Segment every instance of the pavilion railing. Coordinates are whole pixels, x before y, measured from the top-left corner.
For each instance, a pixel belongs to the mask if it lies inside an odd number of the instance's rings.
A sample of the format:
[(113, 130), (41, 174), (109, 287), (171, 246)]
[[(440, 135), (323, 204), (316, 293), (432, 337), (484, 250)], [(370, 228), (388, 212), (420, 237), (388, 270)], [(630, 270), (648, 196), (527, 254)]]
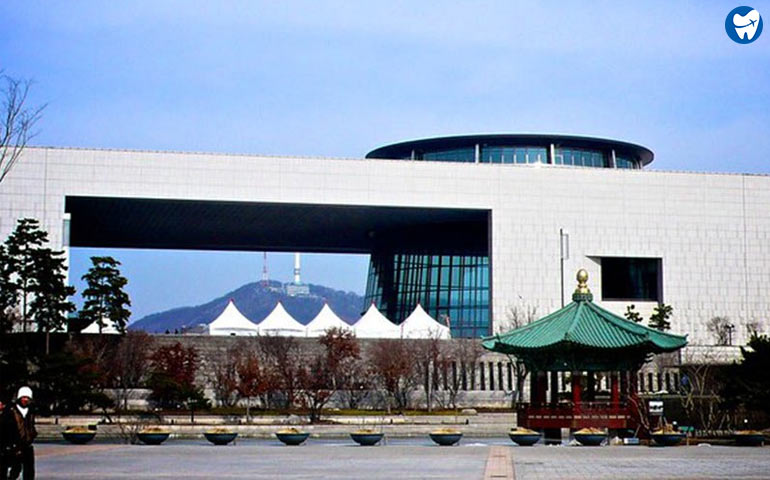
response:
[(560, 402), (556, 404), (536, 404), (522, 403), (517, 405), (517, 423), (522, 426), (533, 428), (577, 428), (592, 427), (617, 429), (628, 428), (633, 422), (633, 414), (631, 406), (626, 402), (615, 403), (602, 401), (595, 401), (591, 402), (580, 402), (576, 404), (572, 402)]

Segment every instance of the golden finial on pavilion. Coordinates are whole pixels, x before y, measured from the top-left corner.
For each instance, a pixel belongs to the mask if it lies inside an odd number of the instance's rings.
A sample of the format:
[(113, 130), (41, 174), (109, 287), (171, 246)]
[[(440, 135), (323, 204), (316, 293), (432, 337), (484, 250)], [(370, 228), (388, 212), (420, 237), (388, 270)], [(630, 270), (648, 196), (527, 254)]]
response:
[(576, 278), (578, 282), (577, 290), (576, 288), (575, 293), (577, 294), (589, 294), (591, 293), (587, 285), (588, 277), (588, 272), (584, 269), (580, 269), (577, 273)]

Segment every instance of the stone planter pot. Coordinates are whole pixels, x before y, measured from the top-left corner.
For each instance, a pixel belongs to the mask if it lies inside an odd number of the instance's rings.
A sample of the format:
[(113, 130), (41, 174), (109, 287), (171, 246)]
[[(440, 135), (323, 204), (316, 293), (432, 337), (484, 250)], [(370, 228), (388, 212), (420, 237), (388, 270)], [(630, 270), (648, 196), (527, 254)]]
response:
[(210, 442), (215, 445), (221, 446), (226, 445), (232, 442), (238, 435), (238, 433), (232, 432), (205, 432), (204, 437)]
[(276, 436), (280, 441), (286, 445), (292, 446), (296, 446), (300, 445), (306, 441), (310, 434), (306, 432), (277, 432)]
[(532, 433), (526, 432), (519, 432), (514, 430), (508, 433), (510, 439), (515, 443), (520, 446), (531, 446), (538, 442), (541, 438), (541, 434), (536, 432)]
[(449, 446), (457, 444), (459, 442), (463, 435), (461, 432), (451, 433), (433, 432), (429, 434), (432, 441), (441, 446)]
[(62, 435), (64, 439), (71, 443), (80, 445), (89, 443), (96, 436), (96, 432), (73, 432), (63, 431)]
[(606, 434), (602, 433), (601, 434), (595, 433), (577, 433), (577, 431), (574, 435), (575, 440), (577, 440), (581, 445), (586, 446), (600, 446), (602, 442), (606, 439)]
[(350, 435), (353, 441), (357, 443), (362, 446), (373, 446), (380, 442), (384, 436), (384, 433), (371, 432), (352, 432)]
[(675, 446), (679, 444), (685, 438), (685, 434), (671, 432), (673, 433), (653, 433), (652, 436), (654, 443), (660, 446)]
[(138, 439), (143, 443), (147, 445), (160, 445), (169, 438), (171, 432), (141, 432), (137, 434)]

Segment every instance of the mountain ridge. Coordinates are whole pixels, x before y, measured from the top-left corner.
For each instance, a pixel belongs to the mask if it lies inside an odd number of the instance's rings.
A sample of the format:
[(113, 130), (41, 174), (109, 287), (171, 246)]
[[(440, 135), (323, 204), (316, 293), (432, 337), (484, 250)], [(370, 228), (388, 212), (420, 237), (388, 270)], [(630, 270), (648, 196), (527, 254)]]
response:
[(351, 324), (357, 320), (363, 312), (364, 298), (353, 292), (345, 292), (320, 285), (308, 284), (310, 295), (290, 296), (286, 294), (282, 282), (270, 281), (265, 285), (261, 282), (248, 283), (212, 300), (196, 306), (183, 306), (147, 315), (129, 325), (130, 330), (142, 330), (152, 333), (189, 329), (204, 324), (208, 324), (218, 317), (231, 299), (239, 310), (251, 321), (258, 324), (270, 313), (279, 301), (294, 318), (303, 325), (309, 323), (326, 303), (341, 319)]

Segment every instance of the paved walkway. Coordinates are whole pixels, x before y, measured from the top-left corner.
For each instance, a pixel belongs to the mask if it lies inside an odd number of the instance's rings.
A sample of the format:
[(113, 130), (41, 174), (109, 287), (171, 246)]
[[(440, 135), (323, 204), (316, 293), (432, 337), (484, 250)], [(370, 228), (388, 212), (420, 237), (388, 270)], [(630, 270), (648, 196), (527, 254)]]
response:
[(215, 447), (203, 441), (170, 441), (160, 446), (94, 444), (83, 446), (59, 444), (40, 444), (36, 446), (39, 479), (117, 479), (182, 478), (186, 480), (223, 478), (228, 479), (364, 479), (369, 480), (440, 479), (516, 480), (537, 479), (677, 479), (770, 478), (770, 448), (702, 447), (651, 448), (647, 447), (514, 447), (505, 439), (465, 440), (457, 447), (438, 447), (420, 439), (391, 439), (387, 445), (376, 447), (358, 447), (348, 441), (312, 440), (301, 447), (285, 447), (276, 441), (245, 440), (231, 446)]
[(588, 479), (593, 480), (616, 479), (770, 479), (770, 447), (754, 448), (696, 446), (668, 448), (627, 447), (540, 447), (512, 449), (516, 479)]

